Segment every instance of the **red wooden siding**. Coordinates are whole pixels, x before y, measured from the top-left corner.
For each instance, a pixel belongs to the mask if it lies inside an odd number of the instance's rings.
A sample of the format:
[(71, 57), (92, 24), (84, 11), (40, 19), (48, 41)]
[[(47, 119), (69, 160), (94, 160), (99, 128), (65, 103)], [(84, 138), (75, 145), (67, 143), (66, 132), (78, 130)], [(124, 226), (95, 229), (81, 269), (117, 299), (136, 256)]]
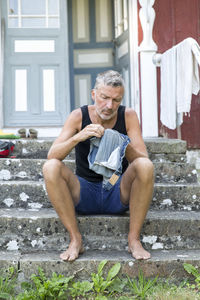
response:
[[(192, 37), (197, 40), (198, 43), (200, 43), (200, 0), (169, 0), (165, 1), (161, 0), (156, 0), (154, 6), (156, 14), (154, 29), (154, 39), (158, 46), (158, 52), (162, 53), (184, 39), (188, 37)], [(189, 148), (200, 148), (200, 94), (197, 96), (193, 96), (190, 117), (184, 115), (184, 121), (181, 127), (181, 139), (186, 140)], [(166, 136), (170, 138), (177, 138), (177, 130), (170, 130), (164, 126), (159, 121), (159, 132), (161, 136)], [(158, 67), (158, 98), (160, 98), (160, 71)]]

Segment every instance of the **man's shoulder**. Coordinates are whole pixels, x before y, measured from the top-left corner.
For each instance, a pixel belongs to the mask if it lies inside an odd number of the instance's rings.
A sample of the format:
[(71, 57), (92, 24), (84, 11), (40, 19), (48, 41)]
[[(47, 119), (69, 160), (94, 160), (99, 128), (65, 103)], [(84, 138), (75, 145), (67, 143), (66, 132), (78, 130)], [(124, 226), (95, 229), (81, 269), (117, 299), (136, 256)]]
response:
[(78, 109), (74, 109), (69, 115), (66, 121), (67, 123), (68, 124), (69, 124), (77, 129), (78, 128), (80, 128), (80, 124), (82, 123), (82, 113), (80, 108), (76, 108)]
[(127, 107), (125, 107), (125, 113), (126, 117), (137, 117), (137, 114), (134, 109)]
[(74, 109), (70, 114), (69, 117), (72, 118), (79, 118), (77, 119), (82, 118), (82, 115), (81, 108), (76, 108), (78, 109)]

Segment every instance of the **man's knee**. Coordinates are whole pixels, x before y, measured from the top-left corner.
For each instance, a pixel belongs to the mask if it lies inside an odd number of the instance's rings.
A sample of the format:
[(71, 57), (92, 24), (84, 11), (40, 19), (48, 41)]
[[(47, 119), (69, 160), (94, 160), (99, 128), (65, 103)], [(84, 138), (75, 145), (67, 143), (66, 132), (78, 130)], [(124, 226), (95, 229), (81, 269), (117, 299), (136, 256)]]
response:
[(58, 178), (60, 173), (61, 173), (61, 169), (63, 164), (60, 160), (56, 159), (49, 159), (51, 160), (47, 160), (43, 166), (43, 174), (44, 178), (50, 180), (56, 178)]
[(148, 182), (152, 182), (154, 178), (154, 167), (153, 163), (148, 159), (150, 158), (141, 157), (136, 159), (132, 162), (132, 165), (134, 169), (136, 176), (137, 177), (142, 181), (146, 183)]

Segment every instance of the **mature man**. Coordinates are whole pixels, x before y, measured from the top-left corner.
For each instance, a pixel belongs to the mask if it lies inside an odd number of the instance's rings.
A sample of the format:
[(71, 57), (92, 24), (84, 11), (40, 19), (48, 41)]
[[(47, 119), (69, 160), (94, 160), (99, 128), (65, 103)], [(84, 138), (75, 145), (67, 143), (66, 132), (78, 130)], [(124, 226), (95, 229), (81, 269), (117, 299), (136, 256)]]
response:
[[(71, 112), (65, 123), (60, 135), (54, 142), (48, 154), (48, 159), (43, 168), (43, 172), (47, 190), (50, 199), (63, 224), (68, 231), (70, 236), (70, 243), (66, 251), (60, 255), (61, 260), (74, 261), (83, 250), (82, 238), (76, 220), (76, 211), (82, 213), (104, 213), (116, 214), (121, 213), (129, 209), (130, 213), (130, 227), (128, 235), (128, 250), (135, 259), (146, 259), (150, 258), (150, 253), (145, 250), (140, 241), (140, 233), (152, 198), (154, 178), (154, 170), (152, 162), (149, 160), (145, 145), (142, 138), (138, 119), (134, 110), (121, 105), (124, 92), (124, 83), (122, 77), (118, 72), (110, 70), (100, 74), (97, 76), (95, 86), (91, 93), (94, 104), (82, 107)], [(130, 165), (123, 160), (123, 173), (109, 191), (104, 190), (102, 183), (102, 176), (89, 169), (88, 162), (88, 156), (90, 148), (90, 138), (95, 137), (100, 138), (104, 135), (105, 129), (113, 129), (129, 137), (131, 141), (126, 148), (125, 156)], [(74, 147), (76, 151), (76, 161), (77, 169), (75, 175), (62, 161), (71, 151)]]

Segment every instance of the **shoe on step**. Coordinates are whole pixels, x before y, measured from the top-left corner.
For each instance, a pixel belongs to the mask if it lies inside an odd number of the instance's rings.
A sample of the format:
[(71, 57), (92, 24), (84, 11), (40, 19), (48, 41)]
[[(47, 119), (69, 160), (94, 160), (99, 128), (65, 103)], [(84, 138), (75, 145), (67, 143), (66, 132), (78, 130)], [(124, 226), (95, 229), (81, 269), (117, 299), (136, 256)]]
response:
[(38, 131), (34, 129), (30, 128), (32, 129), (29, 129), (29, 137), (32, 139), (37, 139), (38, 135)]
[(21, 138), (26, 138), (26, 129), (24, 128), (22, 128), (18, 130), (18, 134), (20, 137)]

